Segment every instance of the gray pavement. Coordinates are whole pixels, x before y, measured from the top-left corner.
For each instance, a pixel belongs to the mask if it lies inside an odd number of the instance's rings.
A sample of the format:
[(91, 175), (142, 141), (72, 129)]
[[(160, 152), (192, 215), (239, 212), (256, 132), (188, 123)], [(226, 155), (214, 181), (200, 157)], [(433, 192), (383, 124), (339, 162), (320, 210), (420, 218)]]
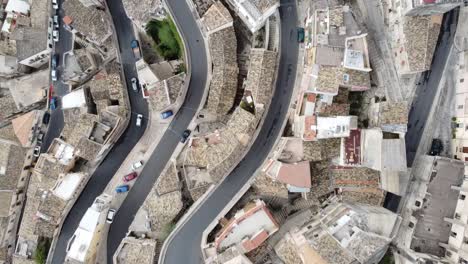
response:
[[(145, 166), (121, 206), (114, 219), (109, 231), (107, 245), (107, 255), (108, 263), (111, 263), (112, 257), (119, 244), (124, 237), (136, 213), (143, 203), (158, 177), (171, 157), (174, 150), (179, 143), (180, 136), (190, 123), (203, 97), (207, 75), (207, 68), (206, 53), (203, 38), (195, 20), (188, 6), (186, 1), (167, 1), (182, 32), (190, 58), (191, 68), (191, 75), (190, 84), (183, 105), (172, 121), (155, 150), (147, 161)], [(129, 49), (130, 41), (126, 42), (119, 40), (130, 34), (121, 27), (131, 27), (131, 23), (126, 16), (121, 1), (109, 1), (108, 4), (114, 20), (115, 26), (118, 32), (119, 43), (122, 43), (122, 61), (126, 62), (126, 53), (125, 49)], [(132, 76), (127, 74), (128, 78)]]
[(173, 264), (188, 263), (203, 263), (200, 245), (203, 232), (225, 206), (251, 177), (267, 156), (271, 150), (276, 139), (280, 135), (282, 122), (286, 116), (294, 86), (298, 54), (298, 45), (296, 38), (297, 12), (294, 0), (282, 0), (280, 9), (281, 23), (281, 55), (276, 89), (263, 126), (258, 137), (245, 157), (231, 173), (206, 200), (202, 206), (197, 210), (169, 243), (164, 262)]
[[(130, 123), (126, 130), (100, 165), (95, 171), (64, 222), (53, 257), (52, 263), (63, 263), (66, 255), (65, 248), (68, 241), (75, 231), (78, 226), (79, 222), (86, 211), (91, 205), (96, 197), (101, 194), (109, 182), (128, 154), (144, 133), (147, 123), (143, 122), (141, 127), (136, 127), (136, 115), (140, 113), (146, 118), (148, 115), (148, 106), (146, 101), (142, 98), (141, 93), (136, 93), (130, 88), (128, 90), (132, 113)], [(122, 6), (121, 1), (109, 1), (109, 8), (113, 17), (120, 47), (122, 66), (126, 77), (127, 87), (131, 86), (130, 78), (137, 76), (135, 67), (133, 54), (130, 48), (130, 43), (134, 38), (133, 28), (124, 11)], [(56, 137), (60, 134), (60, 129)], [(53, 111), (57, 113), (62, 111)]]
[(445, 66), (449, 57), (449, 53), (450, 49), (453, 44), (454, 37), (457, 25), (459, 8), (457, 8), (445, 14), (443, 20), (441, 31), (430, 70), (422, 74), (420, 82), (416, 89), (416, 95), (411, 107), (409, 114), (408, 131), (405, 137), (406, 143), (407, 163), (408, 167), (411, 167), (420, 142), (423, 130), (425, 125), (432, 105), (435, 99), (435, 95), (441, 79), (444, 72)]

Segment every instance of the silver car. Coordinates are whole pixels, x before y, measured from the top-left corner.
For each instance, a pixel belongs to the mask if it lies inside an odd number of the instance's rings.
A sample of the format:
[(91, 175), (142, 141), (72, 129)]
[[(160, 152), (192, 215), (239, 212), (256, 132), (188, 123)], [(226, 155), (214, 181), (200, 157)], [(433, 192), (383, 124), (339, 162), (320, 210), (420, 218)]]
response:
[(132, 87), (133, 91), (138, 92), (138, 82), (136, 78), (134, 76), (131, 80)]

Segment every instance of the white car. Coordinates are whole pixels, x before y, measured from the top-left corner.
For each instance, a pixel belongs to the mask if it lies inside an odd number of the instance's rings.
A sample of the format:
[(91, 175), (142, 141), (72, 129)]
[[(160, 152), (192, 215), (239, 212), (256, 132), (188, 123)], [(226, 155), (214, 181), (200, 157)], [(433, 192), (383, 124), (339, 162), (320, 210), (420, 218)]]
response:
[(57, 0), (52, 0), (52, 5), (53, 9), (58, 9), (58, 4)]
[(139, 114), (137, 115), (136, 126), (140, 127), (142, 122), (143, 115), (141, 114)]
[(136, 92), (138, 92), (138, 85), (137, 80), (134, 76), (131, 80), (132, 85), (132, 89)]
[(54, 15), (53, 18), (53, 24), (55, 29), (59, 29), (59, 19), (58, 15)]
[(53, 30), (53, 34), (52, 32), (54, 42), (58, 42), (59, 40), (59, 31), (57, 30)]
[(58, 77), (57, 79), (57, 70), (53, 69), (52, 71), (51, 69), (51, 75), (52, 81), (57, 81)]
[(115, 209), (109, 209), (106, 219), (106, 222), (110, 224), (112, 223), (115, 215), (116, 211)]
[(134, 170), (134, 171), (142, 167), (143, 165), (143, 161), (137, 161), (139, 162), (134, 162), (136, 163), (132, 164), (132, 170)]
[(34, 157), (39, 157), (41, 149), (41, 148), (40, 146), (36, 146), (34, 149), (33, 154)]

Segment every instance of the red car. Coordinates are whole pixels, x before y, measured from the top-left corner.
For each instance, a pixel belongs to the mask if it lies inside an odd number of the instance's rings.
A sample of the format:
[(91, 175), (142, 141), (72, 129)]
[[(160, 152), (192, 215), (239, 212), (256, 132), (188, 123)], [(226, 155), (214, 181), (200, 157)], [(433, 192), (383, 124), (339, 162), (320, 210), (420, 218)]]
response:
[(124, 176), (124, 182), (128, 182), (136, 178), (137, 177), (137, 173), (135, 172), (133, 172), (129, 174)]

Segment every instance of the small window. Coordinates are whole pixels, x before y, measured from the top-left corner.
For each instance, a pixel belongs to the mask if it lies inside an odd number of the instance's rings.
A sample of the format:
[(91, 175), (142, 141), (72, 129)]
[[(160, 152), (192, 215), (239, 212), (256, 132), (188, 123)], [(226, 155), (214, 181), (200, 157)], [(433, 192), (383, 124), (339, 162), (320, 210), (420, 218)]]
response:
[(451, 257), (452, 255), (453, 254), (449, 251), (446, 251), (446, 255), (447, 257)]
[(451, 232), (451, 234), (450, 235), (455, 238), (457, 237), (457, 233), (455, 232)]
[(464, 237), (463, 242), (464, 244), (468, 244), (468, 237)]
[(466, 196), (463, 194), (462, 193), (459, 197), (460, 200), (465, 200)]
[(463, 109), (463, 105), (458, 105), (458, 109), (461, 110), (459, 109)]
[(415, 204), (415, 206), (420, 207), (421, 206), (421, 202), (420, 201), (416, 201)]
[(460, 215), (457, 213), (455, 213), (454, 218), (458, 220), (460, 219)]
[(413, 222), (409, 222), (408, 226), (409, 228), (413, 228), (414, 227), (414, 223)]
[(463, 83), (464, 82), (464, 78), (461, 78), (460, 81), (460, 83)]

